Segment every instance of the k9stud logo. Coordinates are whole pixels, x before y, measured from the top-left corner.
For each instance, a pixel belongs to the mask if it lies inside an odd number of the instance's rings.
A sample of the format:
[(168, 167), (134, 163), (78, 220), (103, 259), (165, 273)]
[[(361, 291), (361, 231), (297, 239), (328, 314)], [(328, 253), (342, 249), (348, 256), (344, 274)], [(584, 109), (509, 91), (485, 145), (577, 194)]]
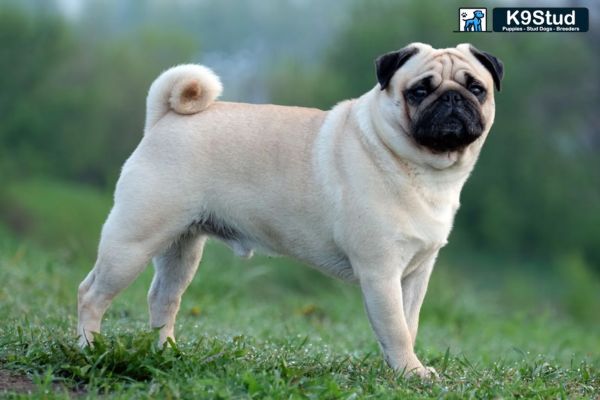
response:
[(460, 8), (458, 11), (458, 31), (454, 32), (487, 32), (487, 8)]
[(494, 8), (493, 13), (493, 23), (495, 32), (587, 32), (589, 27), (589, 13), (587, 8), (578, 7), (580, 8)]

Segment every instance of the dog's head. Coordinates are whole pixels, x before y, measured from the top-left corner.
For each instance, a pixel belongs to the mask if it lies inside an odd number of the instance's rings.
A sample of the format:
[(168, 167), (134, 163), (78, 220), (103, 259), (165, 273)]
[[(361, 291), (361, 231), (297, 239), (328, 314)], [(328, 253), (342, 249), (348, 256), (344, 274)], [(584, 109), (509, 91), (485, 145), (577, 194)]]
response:
[[(495, 112), (494, 97), (494, 88), (500, 90), (503, 73), (503, 63), (492, 55), (477, 49), (469, 44), (460, 44), (456, 48), (436, 49), (422, 43), (414, 43), (400, 50), (382, 55), (376, 61), (377, 76), (379, 83), (378, 102), (381, 115), (389, 125), (400, 128), (395, 130), (395, 134), (406, 135), (420, 151), (428, 153), (432, 156), (446, 156), (453, 152), (455, 160), (471, 146), (475, 146), (479, 149), (492, 124)], [(386, 138), (393, 149), (394, 138)]]
[(475, 10), (473, 14), (475, 18), (482, 18), (484, 17), (484, 13), (480, 10)]

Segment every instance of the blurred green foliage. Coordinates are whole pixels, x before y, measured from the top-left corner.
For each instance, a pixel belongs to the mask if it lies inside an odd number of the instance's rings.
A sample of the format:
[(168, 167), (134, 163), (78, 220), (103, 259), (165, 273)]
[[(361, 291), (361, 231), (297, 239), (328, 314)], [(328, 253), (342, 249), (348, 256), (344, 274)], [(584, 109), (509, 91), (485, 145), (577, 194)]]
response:
[(0, 126), (0, 154), (2, 168), (10, 175), (20, 177), (41, 174), (76, 180), (103, 186), (115, 181), (119, 168), (140, 139), (145, 112), (144, 105), (149, 82), (175, 60), (189, 58), (193, 48), (186, 35), (152, 29), (141, 29), (123, 37), (98, 41), (91, 32), (82, 35), (73, 31), (68, 24), (57, 16), (24, 12), (15, 8), (0, 8), (1, 87), (0, 108), (2, 119)]
[[(125, 2), (122, 7), (128, 11), (119, 15), (114, 2), (90, 1), (77, 22), (64, 17), (51, 2), (9, 2), (0, 8), (0, 163), (3, 181), (22, 180), (37, 176), (80, 182), (110, 190), (125, 159), (139, 141), (143, 127), (145, 94), (152, 80), (162, 69), (177, 63), (204, 59), (200, 49), (223, 50), (222, 58), (248, 44), (250, 39), (274, 48), (274, 53), (259, 53), (256, 57), (271, 56), (258, 67), (257, 86), (267, 77), (266, 91), (271, 102), (329, 108), (340, 100), (361, 95), (375, 84), (373, 59), (378, 55), (417, 40), (441, 47), (467, 41), (502, 58), (507, 69), (502, 92), (497, 94), (496, 122), (473, 175), (465, 188), (450, 247), (442, 254), (450, 256), (475, 251), (497, 256), (558, 263), (566, 259), (576, 260), (587, 268), (600, 272), (600, 136), (597, 123), (599, 51), (595, 41), (599, 34), (451, 34), (456, 27), (456, 11), (464, 2), (404, 1), (348, 1), (314, 10), (295, 2), (250, 2), (237, 5), (227, 2), (209, 1), (187, 6), (187, 10), (180, 4), (171, 7), (159, 2)], [(5, 222), (21, 200), (13, 194), (0, 189), (1, 214)], [(313, 17), (314, 29), (305, 29), (300, 20)], [(314, 43), (321, 34), (322, 50)], [(283, 51), (287, 43), (298, 47)], [(261, 91), (250, 84), (247, 91)]]

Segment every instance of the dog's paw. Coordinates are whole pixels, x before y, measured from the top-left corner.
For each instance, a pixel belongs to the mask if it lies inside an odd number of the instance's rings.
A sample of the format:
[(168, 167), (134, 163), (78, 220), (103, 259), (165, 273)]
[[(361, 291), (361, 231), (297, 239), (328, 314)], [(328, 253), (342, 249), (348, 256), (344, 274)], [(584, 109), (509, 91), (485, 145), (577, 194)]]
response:
[(438, 373), (437, 372), (433, 367), (426, 366), (424, 367), (425, 373), (424, 375), (421, 375), (422, 378), (427, 379), (436, 380), (440, 378)]
[(87, 336), (84, 334), (82, 334), (78, 336), (77, 340), (78, 346), (82, 349), (84, 349), (92, 346), (93, 342), (93, 334), (88, 334)]
[(409, 378), (416, 377), (426, 380), (436, 380), (440, 378), (436, 370), (432, 367), (424, 366), (421, 365), (409, 370), (405, 370), (404, 376)]

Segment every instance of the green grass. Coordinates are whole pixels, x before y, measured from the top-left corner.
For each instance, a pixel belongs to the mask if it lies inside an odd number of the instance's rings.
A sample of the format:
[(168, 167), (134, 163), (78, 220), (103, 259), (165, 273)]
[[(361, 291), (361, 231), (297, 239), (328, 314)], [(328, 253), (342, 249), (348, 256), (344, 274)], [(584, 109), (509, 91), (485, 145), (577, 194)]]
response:
[[(416, 354), (426, 363), (435, 367), (442, 377), (436, 381), (409, 380), (389, 370), (384, 364), (365, 315), (357, 287), (332, 280), (287, 259), (260, 257), (241, 261), (221, 245), (210, 242), (197, 276), (184, 297), (178, 324), (178, 345), (161, 350), (155, 347), (156, 333), (148, 330), (145, 294), (151, 278), (151, 267), (114, 302), (105, 319), (104, 332), (92, 350), (81, 351), (75, 346), (76, 288), (94, 262), (90, 254), (73, 257), (73, 251), (64, 251), (60, 239), (79, 229), (78, 241), (92, 248), (102, 221), (99, 211), (90, 210), (91, 227), (74, 220), (73, 213), (82, 213), (86, 202), (105, 212), (107, 196), (58, 184), (30, 183), (8, 188), (11, 199), (29, 198), (23, 193), (38, 193), (30, 204), (20, 203), (20, 212), (47, 221), (43, 231), (31, 225), (20, 240), (7, 228), (0, 228), (0, 367), (31, 378), (34, 384), (33, 394), (5, 393), (4, 397), (65, 398), (69, 396), (123, 398), (317, 398), (515, 398), (600, 397), (600, 325), (597, 313), (600, 306), (598, 278), (575, 258), (562, 260), (543, 275), (516, 264), (488, 272), (477, 271), (476, 266), (495, 263), (485, 258), (443, 258), (435, 270), (422, 315)], [(39, 204), (47, 191), (54, 193), (53, 199), (64, 209), (56, 213)]]

